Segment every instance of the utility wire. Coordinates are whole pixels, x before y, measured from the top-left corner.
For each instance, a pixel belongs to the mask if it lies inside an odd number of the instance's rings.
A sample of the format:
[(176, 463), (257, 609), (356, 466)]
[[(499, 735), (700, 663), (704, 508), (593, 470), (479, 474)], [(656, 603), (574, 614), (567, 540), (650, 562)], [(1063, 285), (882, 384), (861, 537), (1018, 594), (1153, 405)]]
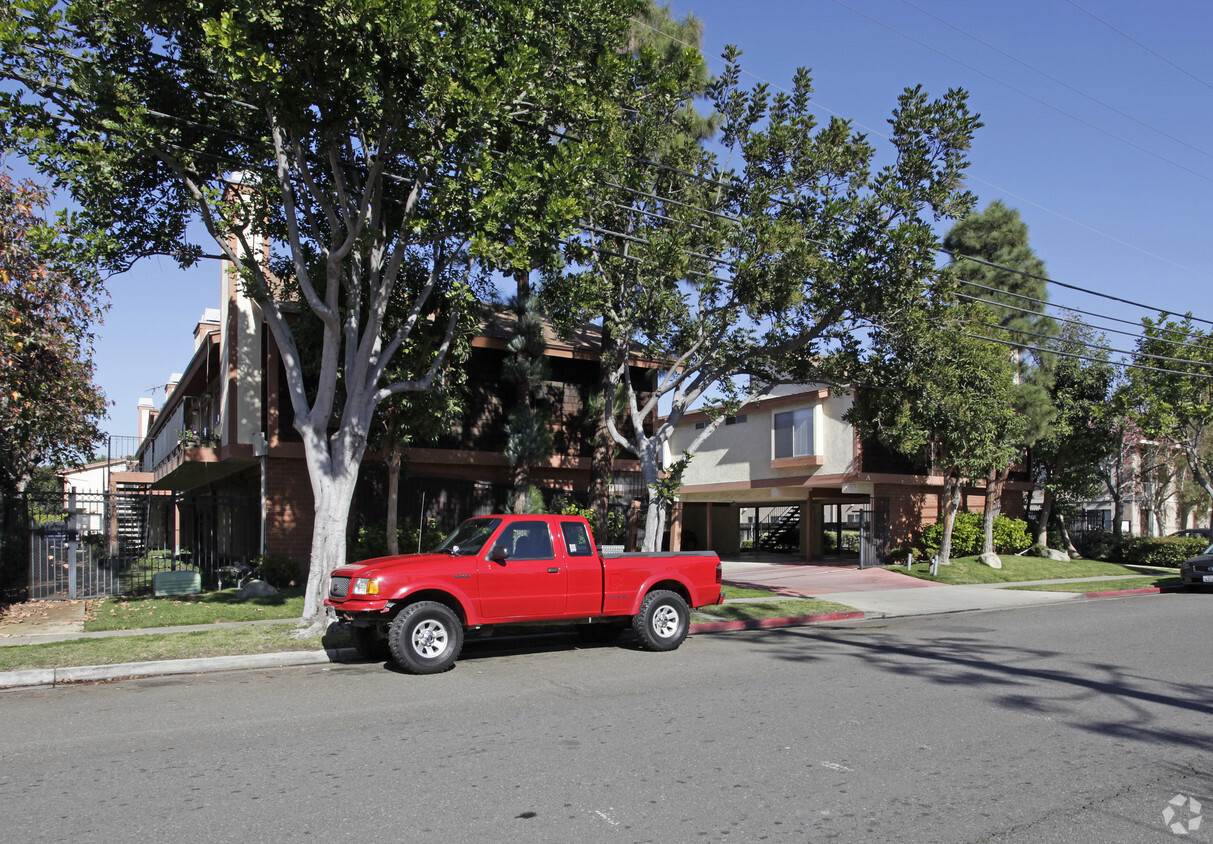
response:
[[(1138, 351), (1123, 350), (1089, 342), (1075, 343), (1070, 341), (1072, 345), (1079, 345), (1087, 349), (1131, 356), (1135, 359), (1145, 358), (1170, 363), (1183, 363), (1198, 367), (1213, 367), (1213, 362), (1201, 361), (1157, 355)], [(1052, 340), (1056, 338), (1046, 334), (1011, 328), (993, 323), (981, 323), (986, 327), (1004, 331), (1008, 333), (1041, 339)], [(1053, 349), (1047, 349), (1045, 353), (1051, 353)]]
[(1189, 143), (1160, 129), (1156, 126), (1139, 118), (1064, 81), (1044, 71), (1008, 52), (955, 25), (944, 18), (918, 5), (910, 0), (902, 0), (903, 3), (934, 19), (965, 36), (1055, 83), (1141, 126), (1206, 157), (1213, 158), (1213, 153)]
[(1187, 372), (1120, 361), (1113, 361), (1103, 358), (1055, 350), (1016, 344), (1009, 341), (965, 332), (961, 332), (962, 336), (986, 341), (1013, 348), (1021, 349), (1099, 363), (1127, 370), (1132, 369), (1156, 372), (1166, 374), (1200, 378), (1213, 379), (1213, 373)]
[(1065, 0), (1072, 6), (1146, 51), (1157, 58), (1204, 86), (1213, 89), (1213, 84), (1196, 75), (1164, 56), (1088, 10), (1072, 0)]
[(892, 26), (848, 4), (842, 0), (834, 0), (835, 3), (925, 48), (942, 56), (983, 77), (1041, 105), (1137, 150), (1205, 180), (1213, 182), (1213, 176), (1190, 168), (1157, 152), (1101, 127), (1050, 103), (952, 56), (943, 51)]

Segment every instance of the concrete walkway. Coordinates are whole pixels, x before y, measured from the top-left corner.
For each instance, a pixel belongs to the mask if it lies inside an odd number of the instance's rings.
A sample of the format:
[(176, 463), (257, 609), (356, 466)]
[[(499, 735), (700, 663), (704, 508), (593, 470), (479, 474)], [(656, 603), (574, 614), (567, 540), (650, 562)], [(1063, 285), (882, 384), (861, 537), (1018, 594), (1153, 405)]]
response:
[[(1000, 609), (1050, 604), (1087, 599), (1086, 592), (1071, 593), (1011, 590), (1006, 587), (1029, 585), (1024, 583), (998, 583), (960, 586), (935, 583), (879, 568), (861, 569), (854, 566), (837, 566), (806, 564), (797, 565), (724, 561), (724, 581), (732, 585), (764, 588), (789, 597), (810, 597), (849, 605), (871, 617), (892, 617)], [(1034, 584), (1134, 580), (1143, 575), (1126, 575), (1040, 581)]]

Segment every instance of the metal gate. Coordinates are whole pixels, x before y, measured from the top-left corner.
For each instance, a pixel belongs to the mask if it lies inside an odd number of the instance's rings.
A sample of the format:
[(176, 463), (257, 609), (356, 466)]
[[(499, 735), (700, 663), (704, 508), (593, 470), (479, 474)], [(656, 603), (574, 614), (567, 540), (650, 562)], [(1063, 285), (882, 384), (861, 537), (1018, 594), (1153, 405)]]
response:
[(170, 491), (139, 490), (114, 493), (68, 493), (52, 496), (27, 496), (25, 503), (30, 552), (29, 591), (31, 599), (70, 599), (150, 592), (155, 574), (164, 571), (198, 571), (205, 585), (218, 589), (227, 571), (243, 568), (260, 552), (260, 507), (256, 497), (174, 493)]
[(873, 498), (870, 505), (860, 510), (859, 524), (860, 536), (860, 569), (886, 565), (890, 533), (889, 498)]

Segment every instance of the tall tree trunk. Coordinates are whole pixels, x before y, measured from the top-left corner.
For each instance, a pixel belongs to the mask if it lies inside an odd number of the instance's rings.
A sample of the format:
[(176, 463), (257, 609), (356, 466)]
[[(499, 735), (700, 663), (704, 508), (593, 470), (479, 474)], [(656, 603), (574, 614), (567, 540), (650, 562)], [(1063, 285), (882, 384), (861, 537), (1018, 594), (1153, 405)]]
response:
[(952, 537), (956, 516), (959, 511), (962, 492), (961, 478), (958, 470), (954, 469), (946, 476), (944, 494), (945, 502), (944, 527), (938, 561), (942, 564), (950, 564)]
[(1001, 498), (1011, 468), (1009, 464), (1001, 469), (991, 469), (987, 476), (985, 494), (985, 508), (983, 516), (983, 554), (996, 554), (993, 537), (995, 520), (1001, 512)]
[(332, 570), (346, 561), (346, 534), (358, 463), (356, 461), (336, 478), (316, 472), (312, 472), (312, 485), (315, 502), (315, 512), (308, 583), (310, 587), (305, 594), (302, 621), (308, 625), (302, 636), (319, 635), (327, 626), (327, 619), (323, 602), (328, 594)]
[(402, 458), (401, 448), (395, 444), (389, 447), (387, 459), (388, 481), (387, 492), (386, 537), (388, 554), (393, 555), (399, 554), (398, 510), (399, 486)]
[(1055, 495), (1049, 487), (1045, 486), (1043, 493), (1042, 502), (1035, 527), (1033, 545), (1047, 548), (1048, 542), (1048, 528), (1054, 505)]
[(615, 364), (615, 343), (609, 327), (604, 319), (601, 345), (597, 387), (603, 406), (595, 421), (593, 432), (593, 444), (588, 495), (590, 507), (594, 515), (594, 528), (596, 541), (600, 544), (607, 541), (610, 499), (610, 490), (615, 444), (609, 433), (606, 415), (614, 412), (614, 399), (611, 381), (611, 372)]

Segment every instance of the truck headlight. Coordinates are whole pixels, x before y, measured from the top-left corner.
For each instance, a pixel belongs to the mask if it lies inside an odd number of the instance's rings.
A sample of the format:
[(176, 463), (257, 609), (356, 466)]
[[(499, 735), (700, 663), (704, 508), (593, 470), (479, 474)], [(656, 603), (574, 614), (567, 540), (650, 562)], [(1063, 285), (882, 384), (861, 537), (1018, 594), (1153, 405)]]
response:
[(354, 580), (353, 590), (353, 594), (358, 595), (379, 595), (379, 583), (377, 578), (358, 578)]

